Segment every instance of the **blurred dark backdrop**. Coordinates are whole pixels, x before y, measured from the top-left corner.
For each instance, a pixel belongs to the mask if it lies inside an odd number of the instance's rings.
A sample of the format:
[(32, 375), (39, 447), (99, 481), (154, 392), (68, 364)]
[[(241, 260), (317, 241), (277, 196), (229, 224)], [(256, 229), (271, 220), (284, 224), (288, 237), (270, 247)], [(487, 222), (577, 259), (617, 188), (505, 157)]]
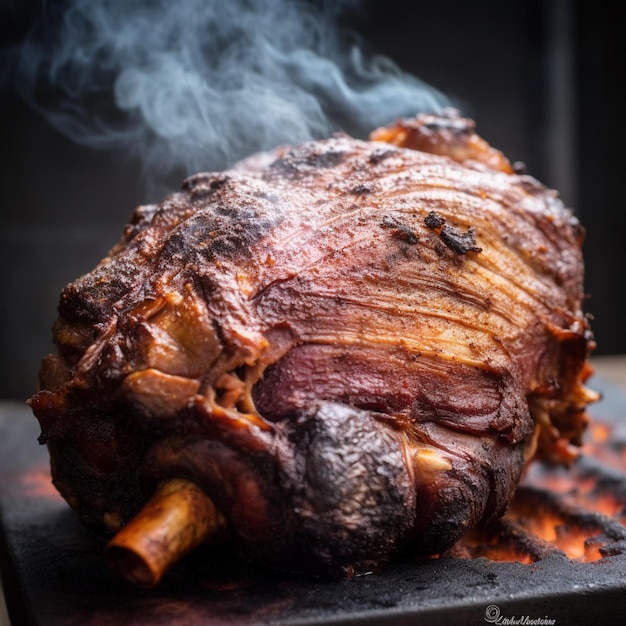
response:
[[(375, 0), (359, 3), (342, 17), (344, 23), (362, 35), (370, 49), (393, 59), (401, 68), (462, 102), (477, 122), (479, 133), (513, 160), (526, 162), (529, 172), (558, 191), (586, 226), (587, 310), (592, 316), (599, 354), (626, 353), (626, 333), (619, 306), (626, 268), (623, 239), (626, 233), (626, 211), (622, 208), (621, 187), (625, 169), (625, 124), (618, 112), (620, 84), (625, 76), (621, 37), (626, 25), (624, 3), (597, 1), (536, 0), (426, 1)], [(52, 349), (51, 332), (59, 291), (68, 282), (92, 268), (118, 238), (130, 212), (137, 204), (160, 199), (147, 197), (138, 165), (127, 153), (88, 149), (62, 136), (23, 102), (12, 86), (10, 68), (1, 67), (0, 132), (0, 265), (3, 277), (3, 305), (0, 312), (0, 398), (25, 398), (34, 391), (39, 360)], [(1, 46), (19, 44), (46, 3), (40, 1), (2, 0), (0, 18)]]

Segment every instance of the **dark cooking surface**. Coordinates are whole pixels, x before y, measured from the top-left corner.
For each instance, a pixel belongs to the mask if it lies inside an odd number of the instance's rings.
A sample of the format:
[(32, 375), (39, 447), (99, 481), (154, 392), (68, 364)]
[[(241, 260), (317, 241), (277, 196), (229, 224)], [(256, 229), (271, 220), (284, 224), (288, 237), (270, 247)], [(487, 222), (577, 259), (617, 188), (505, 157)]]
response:
[[(277, 576), (258, 571), (207, 548), (196, 553), (174, 569), (156, 591), (140, 592), (110, 573), (101, 556), (103, 543), (82, 526), (50, 485), (47, 452), (35, 442), (40, 429), (29, 409), (20, 403), (4, 402), (0, 404), (0, 555), (5, 593), (14, 626), (157, 625), (161, 624), (210, 625), (383, 624), (485, 624), (498, 610), (502, 618), (525, 618), (558, 624), (622, 624), (626, 610), (626, 553), (587, 563), (571, 562), (557, 553), (530, 565), (475, 559), (446, 559), (391, 565), (384, 573), (343, 581), (323, 582)], [(605, 398), (591, 410), (593, 416), (604, 421), (626, 419), (626, 394), (598, 381), (591, 387), (605, 391)]]

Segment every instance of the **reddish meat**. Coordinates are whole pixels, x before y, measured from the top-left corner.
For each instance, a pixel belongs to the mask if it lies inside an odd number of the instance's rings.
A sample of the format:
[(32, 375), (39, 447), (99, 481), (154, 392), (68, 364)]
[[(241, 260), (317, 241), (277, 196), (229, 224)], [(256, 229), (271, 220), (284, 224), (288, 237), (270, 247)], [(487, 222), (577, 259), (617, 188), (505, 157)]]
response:
[(182, 476), (200, 485), (226, 517), (236, 546), (248, 556), (285, 569), (335, 573), (375, 568), (402, 549), (429, 555), (447, 549), (470, 527), (504, 513), (526, 463), (536, 453), (559, 462), (569, 460), (586, 424), (585, 407), (594, 395), (583, 387), (593, 342), (583, 310), (582, 227), (554, 193), (529, 176), (515, 172), (504, 156), (476, 136), (472, 122), (448, 111), (442, 116), (423, 116), (378, 130), (368, 142), (342, 135), (252, 158), (225, 172), (196, 174), (162, 204), (137, 208), (121, 240), (93, 271), (70, 284), (62, 291), (54, 334), (58, 352), (43, 361), (40, 390), (30, 401), (50, 451), (55, 486), (85, 521), (114, 531), (134, 516), (162, 480)]

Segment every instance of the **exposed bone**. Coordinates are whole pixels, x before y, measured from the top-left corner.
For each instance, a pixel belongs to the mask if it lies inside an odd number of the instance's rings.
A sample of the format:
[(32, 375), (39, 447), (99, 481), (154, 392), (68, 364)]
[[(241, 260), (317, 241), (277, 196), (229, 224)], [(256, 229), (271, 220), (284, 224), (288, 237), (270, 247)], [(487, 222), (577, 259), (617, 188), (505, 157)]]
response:
[(226, 520), (215, 507), (212, 501), (195, 483), (182, 479), (172, 479), (161, 484), (155, 493), (142, 509), (106, 546), (105, 555), (111, 567), (123, 577), (140, 587), (149, 588), (156, 586), (168, 569), (187, 553), (204, 542), (224, 536), (226, 529)]

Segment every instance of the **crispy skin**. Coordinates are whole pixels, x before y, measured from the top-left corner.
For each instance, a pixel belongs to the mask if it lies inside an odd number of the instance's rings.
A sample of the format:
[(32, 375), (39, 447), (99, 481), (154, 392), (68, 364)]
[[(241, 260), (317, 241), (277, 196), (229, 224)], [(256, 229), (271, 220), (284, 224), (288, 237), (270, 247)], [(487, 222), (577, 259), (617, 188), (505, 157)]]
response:
[(586, 424), (585, 406), (594, 396), (583, 387), (593, 342), (583, 311), (582, 228), (555, 193), (528, 176), (515, 173), (505, 158), (475, 134), (472, 122), (448, 111), (443, 117), (424, 116), (375, 131), (371, 142), (341, 135), (255, 157), (226, 172), (197, 174), (158, 206), (138, 207), (119, 244), (94, 270), (63, 289), (54, 332), (58, 353), (43, 360), (40, 391), (29, 401), (42, 426), (41, 441), (50, 447), (54, 484), (86, 522), (114, 530), (132, 517), (164, 478), (183, 477), (199, 483), (230, 522), (235, 543), (245, 554), (284, 569), (331, 573), (371, 570), (407, 546), (413, 553), (433, 554), (450, 547), (469, 528), (504, 512), (527, 461), (535, 454), (566, 463)]

